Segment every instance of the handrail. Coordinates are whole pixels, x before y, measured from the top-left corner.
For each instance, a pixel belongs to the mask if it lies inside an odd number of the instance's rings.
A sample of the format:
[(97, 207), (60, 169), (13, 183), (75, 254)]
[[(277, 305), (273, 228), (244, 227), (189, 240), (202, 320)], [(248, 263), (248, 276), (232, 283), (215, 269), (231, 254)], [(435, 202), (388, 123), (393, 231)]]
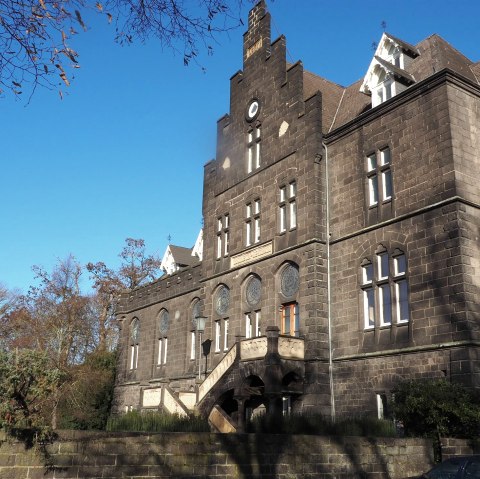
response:
[(226, 372), (233, 364), (235, 360), (237, 353), (237, 342), (232, 347), (222, 359), (210, 373), (203, 383), (199, 386), (198, 393), (198, 397), (197, 404), (202, 401), (206, 394), (210, 391)]

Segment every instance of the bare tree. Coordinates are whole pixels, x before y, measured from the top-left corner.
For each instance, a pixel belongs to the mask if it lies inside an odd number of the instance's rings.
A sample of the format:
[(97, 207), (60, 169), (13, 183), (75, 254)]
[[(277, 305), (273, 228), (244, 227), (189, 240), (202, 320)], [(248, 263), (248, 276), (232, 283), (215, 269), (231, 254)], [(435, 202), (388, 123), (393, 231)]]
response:
[(107, 0), (105, 4), (95, 0), (0, 0), (0, 93), (9, 91), (18, 96), (27, 89), (31, 95), (38, 86), (58, 88), (61, 96), (61, 86), (69, 86), (74, 69), (79, 68), (79, 55), (71, 46), (71, 37), (81, 30), (88, 30), (82, 16), (88, 10), (95, 10), (106, 18), (107, 22), (116, 24), (115, 40), (121, 43), (130, 43), (137, 39), (144, 41), (152, 37), (157, 38), (161, 45), (181, 53), (185, 64), (196, 58), (201, 47), (211, 53), (218, 34), (241, 25), (240, 10), (244, 0), (141, 0)]
[(145, 240), (126, 238), (126, 244), (119, 255), (122, 261), (117, 270), (109, 268), (103, 262), (89, 263), (85, 267), (91, 274), (94, 284), (96, 295), (94, 303), (97, 309), (98, 333), (98, 348), (107, 350), (111, 342), (110, 338), (115, 337), (116, 330), (113, 326), (116, 304), (121, 291), (127, 289), (133, 289), (155, 279), (160, 273), (161, 260), (155, 256), (146, 254)]

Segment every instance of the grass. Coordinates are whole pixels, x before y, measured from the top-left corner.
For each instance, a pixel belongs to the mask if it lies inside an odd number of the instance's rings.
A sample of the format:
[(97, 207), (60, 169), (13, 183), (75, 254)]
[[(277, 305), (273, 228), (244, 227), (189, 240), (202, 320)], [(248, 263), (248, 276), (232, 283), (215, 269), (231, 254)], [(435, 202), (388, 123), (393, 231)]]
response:
[[(378, 419), (371, 417), (360, 417), (346, 418), (333, 422), (320, 415), (294, 414), (275, 419), (265, 415), (259, 415), (248, 423), (248, 433), (298, 434), (345, 436), (394, 437), (398, 434), (392, 421)], [(127, 413), (110, 417), (106, 426), (106, 431), (151, 432), (209, 432), (210, 428), (206, 419), (193, 415), (186, 417), (159, 412), (144, 412), (132, 411)]]
[(160, 432), (209, 432), (210, 428), (206, 419), (194, 415), (185, 417), (165, 413), (155, 412), (151, 412), (141, 413), (137, 411), (131, 411), (124, 414), (110, 417), (107, 422), (106, 427), (106, 431), (119, 431)]
[(354, 417), (341, 419), (334, 422), (320, 415), (293, 414), (279, 418), (271, 418), (265, 415), (261, 415), (256, 417), (250, 421), (248, 431), (256, 433), (295, 434), (320, 435), (347, 436), (386, 437), (397, 437), (397, 432), (395, 426), (392, 421), (379, 419), (371, 417)]

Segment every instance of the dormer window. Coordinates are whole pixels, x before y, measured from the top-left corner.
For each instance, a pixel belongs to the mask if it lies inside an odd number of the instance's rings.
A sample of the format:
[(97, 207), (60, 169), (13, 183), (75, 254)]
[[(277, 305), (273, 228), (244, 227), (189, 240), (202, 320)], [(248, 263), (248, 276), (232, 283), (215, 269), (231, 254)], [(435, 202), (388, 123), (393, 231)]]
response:
[(372, 107), (375, 107), (386, 101), (405, 90), (409, 86), (415, 82), (414, 78), (407, 70), (412, 60), (419, 54), (416, 48), (390, 35), (384, 33), (376, 51), (360, 89), (361, 92), (372, 95)]
[(374, 107), (393, 97), (395, 94), (395, 83), (392, 75), (379, 67), (378, 80), (378, 85), (372, 93), (372, 107)]

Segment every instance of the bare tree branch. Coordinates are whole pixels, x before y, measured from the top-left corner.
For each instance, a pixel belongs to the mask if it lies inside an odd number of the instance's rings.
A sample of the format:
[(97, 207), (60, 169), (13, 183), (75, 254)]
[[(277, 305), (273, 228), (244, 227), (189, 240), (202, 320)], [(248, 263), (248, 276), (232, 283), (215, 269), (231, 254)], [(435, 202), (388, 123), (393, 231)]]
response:
[(161, 46), (171, 49), (183, 56), (183, 63), (187, 65), (198, 56), (200, 49), (204, 49), (211, 53), (218, 34), (228, 31), (241, 25), (241, 8), (244, 0), (144, 0), (107, 0), (105, 4), (91, 0), (0, 0), (0, 95), (10, 92), (19, 97), (27, 90), (31, 96), (38, 86), (59, 89), (69, 86), (75, 69), (79, 68), (78, 54), (69, 44), (77, 29), (88, 30), (81, 15), (88, 10), (94, 10), (116, 24), (115, 40), (120, 43), (130, 43), (137, 39), (143, 42), (151, 38), (159, 39)]

